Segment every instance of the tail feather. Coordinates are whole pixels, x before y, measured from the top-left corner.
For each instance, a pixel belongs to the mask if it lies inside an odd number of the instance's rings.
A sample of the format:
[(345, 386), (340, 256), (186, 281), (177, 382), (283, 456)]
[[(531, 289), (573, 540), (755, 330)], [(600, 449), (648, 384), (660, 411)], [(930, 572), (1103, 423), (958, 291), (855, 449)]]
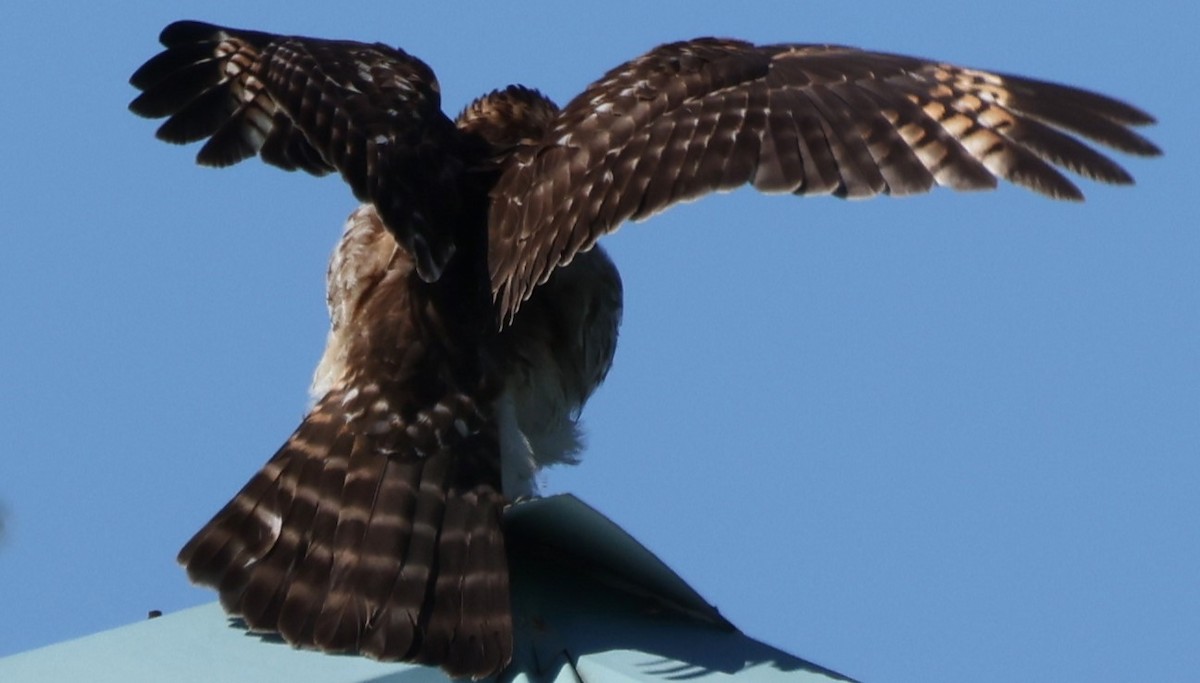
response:
[(346, 584), (355, 588), (365, 603), (374, 623), (388, 605), (388, 600), (396, 577), (390, 573), (374, 571), (375, 567), (387, 563), (390, 558), (402, 552), (405, 544), (412, 533), (411, 516), (415, 508), (417, 491), (410, 483), (420, 479), (421, 463), (401, 463), (384, 458), (384, 467), (375, 507), (363, 538), (361, 559)]
[[(285, 540), (282, 528), (282, 514), (277, 518), (280, 531), (275, 534), (275, 542), (265, 549), (247, 549), (247, 558), (258, 558), (256, 562), (238, 561), (236, 566), (229, 569), (218, 585), (223, 605), (229, 611), (239, 613), (250, 628), (269, 630), (278, 617), (278, 610), (282, 600), (285, 585), (284, 579), (291, 568), (286, 553), (276, 551), (295, 536), (295, 527), (290, 527)], [(287, 490), (289, 480), (299, 480), (299, 474), (293, 471), (303, 467), (303, 462), (293, 459), (283, 470), (276, 482), (276, 493)], [(270, 503), (270, 510), (287, 510), (285, 501), (277, 500)], [(259, 509), (269, 509), (260, 502)], [(278, 499), (284, 496), (274, 495)]]
[(333, 557), (328, 580), (328, 589), (315, 626), (315, 641), (318, 647), (332, 651), (352, 650), (360, 638), (360, 631), (368, 621), (373, 609), (364, 582), (364, 575), (386, 576), (398, 556), (393, 548), (381, 553), (374, 553), (365, 547), (365, 538), (371, 525), (380, 525), (380, 519), (371, 519), (378, 506), (378, 494), (385, 481), (388, 457), (372, 449), (367, 439), (356, 439), (350, 457), (351, 466), (346, 475), (341, 492), (342, 500), (353, 504), (340, 506), (333, 538)]
[[(470, 510), (471, 518), (467, 526), (472, 530), (468, 537), (461, 575), (461, 583), (455, 588), (462, 603), (457, 636), (466, 641), (462, 648), (468, 660), (464, 662), (464, 668), (487, 668), (503, 657), (506, 650), (504, 645), (493, 634), (511, 629), (512, 625), (507, 603), (497, 600), (497, 596), (508, 596), (509, 590), (507, 573), (494, 572), (489, 559), (504, 551), (503, 540), (494, 530), (499, 528), (495, 506), (476, 505)], [(474, 496), (487, 494), (473, 491)]]
[(328, 464), (337, 464), (337, 459), (328, 458), (328, 452), (346, 441), (345, 437), (335, 434), (331, 449), (319, 448), (309, 442), (305, 442), (312, 450), (313, 457), (292, 457), (278, 479), (274, 494), (279, 517), (279, 531), (274, 543), (260, 555), (261, 560), (242, 569), (247, 576), (236, 584), (221, 585), (221, 591), (232, 605), (231, 610), (240, 614), (251, 628), (266, 630), (277, 630), (289, 584), (289, 578), (295, 574), (298, 565), (305, 557), (312, 542), (313, 521), (318, 511), (318, 502), (315, 496), (304, 488), (306, 482), (319, 480)]
[(346, 453), (353, 447), (353, 435), (342, 433), (332, 448), (320, 461), (321, 467), (314, 472), (295, 493), (297, 500), (304, 499), (313, 509), (310, 527), (302, 533), (305, 541), (298, 550), (293, 570), (290, 574), (278, 622), (278, 631), (288, 642), (299, 645), (312, 645), (316, 614), (313, 606), (319, 606), (323, 600), (333, 558), (332, 542), (338, 518), (337, 503), (347, 467)]
[(276, 495), (283, 472), (293, 465), (292, 458), (281, 452), (259, 471), (235, 497), (205, 527), (206, 533), (196, 534), (180, 552), (177, 560), (187, 568), (189, 577), (195, 583), (222, 587), (222, 595), (237, 595), (247, 579), (244, 563), (262, 557), (275, 542), (279, 532)]
[[(407, 553), (407, 546), (412, 536), (418, 491), (411, 482), (420, 481), (423, 463), (388, 461), (384, 484), (379, 493), (377, 514), (385, 515), (369, 528), (365, 544), (377, 554), (385, 554), (388, 550)], [(377, 610), (371, 616), (362, 645), (363, 652), (377, 659), (394, 660), (406, 657), (415, 638), (415, 623), (412, 612), (391, 603), (391, 593), (399, 577), (391, 574), (365, 572), (360, 572), (363, 590)]]
[(223, 606), (254, 630), (279, 632), (291, 644), (333, 652), (358, 652), (383, 660), (408, 660), (442, 666), (451, 675), (481, 677), (499, 672), (512, 656), (507, 567), (500, 517), (504, 502), (498, 488), (479, 478), (494, 440), (477, 431), (423, 455), (382, 447), (376, 438), (352, 431), (356, 424), (345, 419), (342, 397), (332, 394), (321, 401), (277, 453), (217, 515), (186, 544), (178, 557), (194, 582), (218, 588)]
[[(280, 531), (275, 543), (260, 561), (243, 586), (235, 608), (252, 627), (274, 630), (281, 621), (283, 608), (289, 589), (288, 578), (296, 573), (299, 565), (309, 553), (312, 542), (313, 523), (318, 511), (318, 501), (311, 491), (301, 488), (304, 482), (320, 481), (328, 461), (323, 457), (294, 458), (281, 475), (276, 490), (278, 509), (282, 511)], [(331, 449), (337, 450), (339, 438), (344, 443), (345, 436), (337, 436)]]
[(455, 636), (455, 628), (462, 616), (462, 607), (454, 600), (461, 597), (461, 585), (464, 569), (464, 563), (470, 531), (467, 526), (471, 503), (463, 498), (453, 498), (446, 501), (444, 515), (447, 525), (439, 540), (436, 557), (436, 579), (429, 594), (432, 599), (432, 608), (425, 611), (430, 615), (426, 630), (427, 636), (422, 648), (422, 658), (445, 660)]

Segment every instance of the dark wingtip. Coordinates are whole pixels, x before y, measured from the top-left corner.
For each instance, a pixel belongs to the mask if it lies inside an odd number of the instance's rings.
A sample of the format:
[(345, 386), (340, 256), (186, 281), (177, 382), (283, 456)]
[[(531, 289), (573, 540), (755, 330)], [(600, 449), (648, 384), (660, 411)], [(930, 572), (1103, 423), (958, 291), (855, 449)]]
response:
[(1138, 126), (1143, 126), (1154, 125), (1158, 123), (1157, 118), (1145, 111), (1131, 106), (1132, 111), (1137, 115), (1128, 121), (1129, 125)]
[(215, 33), (224, 30), (222, 27), (204, 22), (193, 20), (179, 20), (168, 25), (160, 32), (159, 40), (164, 46), (171, 47), (187, 43), (210, 39)]
[(145, 90), (154, 85), (162, 79), (158, 65), (164, 58), (166, 51), (157, 55), (141, 65), (129, 78), (129, 84), (140, 90)]
[(1149, 140), (1139, 135), (1137, 136), (1140, 140), (1141, 144), (1133, 153), (1140, 156), (1153, 157), (1164, 155), (1162, 149)]
[(1152, 125), (1158, 122), (1154, 116), (1143, 110), (1122, 100), (1111, 97), (1077, 89), (1076, 92), (1082, 92), (1089, 96), (1087, 104), (1094, 104), (1096, 111), (1116, 122), (1126, 126), (1137, 127)]
[(1126, 128), (1124, 132), (1125, 134), (1122, 145), (1115, 147), (1119, 150), (1136, 156), (1151, 157), (1162, 155), (1162, 151), (1157, 145), (1138, 133), (1130, 129)]
[(140, 102), (141, 96), (140, 95), (129, 103), (126, 108), (132, 113), (139, 116), (147, 118), (153, 118), (143, 113), (144, 106), (142, 102)]

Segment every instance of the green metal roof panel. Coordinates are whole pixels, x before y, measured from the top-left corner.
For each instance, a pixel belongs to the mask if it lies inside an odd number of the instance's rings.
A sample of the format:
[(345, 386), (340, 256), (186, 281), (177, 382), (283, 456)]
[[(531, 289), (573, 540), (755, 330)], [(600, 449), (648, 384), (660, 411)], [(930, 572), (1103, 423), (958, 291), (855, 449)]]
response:
[[(668, 567), (609, 520), (570, 495), (514, 504), (505, 519), (511, 548), (513, 601), (516, 630), (515, 660), (499, 679), (514, 682), (644, 681), (690, 679), (806, 682), (851, 680), (740, 634)], [(43, 683), (169, 681), (184, 683), (218, 681), (286, 681), (290, 683), (443, 683), (449, 678), (438, 669), (403, 663), (383, 663), (356, 656), (339, 656), (295, 649), (273, 637), (249, 634), (213, 603), (169, 615), (0, 659), (0, 681)]]
[(303, 651), (247, 633), (235, 627), (216, 602), (187, 610), (0, 659), (0, 680), (8, 682), (53, 683), (134, 683), (138, 681), (170, 681), (181, 683), (224, 681), (321, 681), (325, 683), (352, 683), (377, 680), (379, 676), (410, 672), (436, 674), (439, 683), (448, 679), (437, 670), (406, 664), (379, 663), (359, 657), (332, 656), (314, 651)]

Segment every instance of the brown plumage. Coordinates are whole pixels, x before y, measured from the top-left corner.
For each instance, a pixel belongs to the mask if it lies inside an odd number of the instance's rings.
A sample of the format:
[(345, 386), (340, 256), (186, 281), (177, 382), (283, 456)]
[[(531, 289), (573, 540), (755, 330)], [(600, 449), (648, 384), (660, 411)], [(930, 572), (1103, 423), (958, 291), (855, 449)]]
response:
[(396, 48), (229, 29), (181, 21), (163, 30), (164, 50), (130, 79), (143, 92), (130, 106), (139, 115), (168, 118), (157, 134), (171, 143), (207, 140), (197, 156), (202, 164), (225, 166), (255, 155), (283, 169), (340, 174), (364, 205), (351, 215), (327, 274), (331, 332), (313, 382), (313, 410), (264, 468), (182, 549), (179, 558), (194, 581), (218, 588), (223, 606), (255, 630), (276, 631), (296, 646), (437, 664), (453, 675), (484, 676), (499, 672), (512, 658), (512, 623), (501, 511), (508, 499), (534, 493), (533, 475), (543, 465), (573, 461), (581, 445), (575, 419), (611, 364), (621, 312), (620, 276), (595, 241), (627, 220), (645, 217), (674, 203), (749, 183), (763, 191), (855, 197), (923, 192), (938, 184), (958, 189), (988, 188), (1001, 177), (1056, 198), (1079, 199), (1079, 191), (1055, 166), (1111, 184), (1131, 182), (1124, 169), (1075, 138), (1078, 134), (1127, 153), (1150, 155), (1158, 150), (1128, 127), (1151, 122), (1149, 115), (1116, 100), (1069, 87), (894, 55), (819, 45), (757, 46), (734, 40), (701, 39), (662, 46), (606, 74), (560, 111), (538, 92), (514, 85), (477, 99), (453, 122), (441, 112), (437, 81), (427, 65)]
[(901, 56), (826, 45), (756, 45), (734, 40), (702, 39), (664, 45), (608, 73), (565, 106), (542, 141), (515, 150), (492, 194), (496, 199), (489, 214), (490, 274), (502, 318), (510, 320), (533, 290), (555, 270), (627, 220), (644, 218), (677, 202), (750, 183), (760, 191), (857, 197), (925, 192), (937, 184), (961, 190), (993, 188), (1000, 177), (1058, 199), (1082, 199), (1080, 191), (1054, 167), (1060, 166), (1094, 180), (1125, 185), (1133, 181), (1122, 168), (1069, 134), (1074, 132), (1121, 151), (1142, 155), (1158, 154), (1157, 148), (1127, 127), (1153, 122), (1152, 116), (1121, 102), (1076, 88)]

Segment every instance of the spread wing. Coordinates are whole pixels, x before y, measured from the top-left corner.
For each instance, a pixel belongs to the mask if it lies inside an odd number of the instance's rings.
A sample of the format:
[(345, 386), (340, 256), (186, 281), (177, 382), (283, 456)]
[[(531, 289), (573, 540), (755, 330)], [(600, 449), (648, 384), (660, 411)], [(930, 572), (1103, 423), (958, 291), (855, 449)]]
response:
[(413, 56), (385, 45), (282, 36), (260, 32), (230, 29), (193, 21), (182, 21), (166, 26), (159, 39), (166, 48), (134, 73), (130, 82), (144, 92), (129, 105), (133, 112), (150, 118), (169, 117), (157, 132), (160, 139), (179, 144), (210, 138), (197, 154), (200, 164), (224, 167), (257, 154), (268, 163), (289, 170), (303, 170), (316, 175), (339, 171), (359, 200), (374, 204), (388, 228), (415, 257), (420, 276), (434, 281), (454, 251), (454, 237), (446, 227), (457, 225), (462, 167), (456, 126), (441, 112), (439, 88), (431, 68)]
[(564, 107), (550, 133), (538, 144), (517, 149), (495, 188), (489, 226), (492, 289), (504, 321), (510, 320), (525, 299), (557, 268), (629, 219), (642, 219), (677, 202), (747, 184), (763, 191), (855, 197), (926, 192), (936, 184), (962, 190), (992, 188), (1000, 177), (1058, 199), (1081, 199), (1081, 192), (1056, 166), (1098, 181), (1125, 184), (1133, 180), (1120, 166), (1076, 138), (1076, 134), (1129, 154), (1154, 155), (1160, 150), (1128, 127), (1154, 122), (1148, 114), (1114, 99), (1071, 87), (908, 57), (825, 45), (754, 45), (734, 40), (701, 39), (662, 46), (611, 71)]

